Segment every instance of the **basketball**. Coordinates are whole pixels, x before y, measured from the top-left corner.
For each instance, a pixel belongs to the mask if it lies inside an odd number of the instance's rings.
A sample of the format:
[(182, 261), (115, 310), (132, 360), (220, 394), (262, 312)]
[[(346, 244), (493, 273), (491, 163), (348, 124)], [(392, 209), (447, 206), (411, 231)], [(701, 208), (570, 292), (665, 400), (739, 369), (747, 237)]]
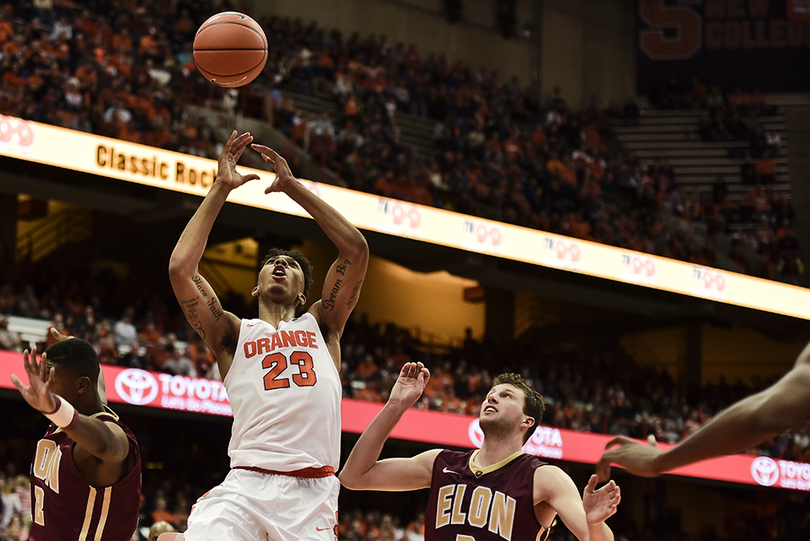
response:
[(255, 79), (265, 66), (268, 54), (268, 46), (265, 34), (260, 25), (252, 18), (242, 13), (230, 11), (216, 14), (204, 22), (197, 31), (193, 44), (193, 56), (198, 69), (205, 78), (216, 85), (229, 88), (243, 86)]

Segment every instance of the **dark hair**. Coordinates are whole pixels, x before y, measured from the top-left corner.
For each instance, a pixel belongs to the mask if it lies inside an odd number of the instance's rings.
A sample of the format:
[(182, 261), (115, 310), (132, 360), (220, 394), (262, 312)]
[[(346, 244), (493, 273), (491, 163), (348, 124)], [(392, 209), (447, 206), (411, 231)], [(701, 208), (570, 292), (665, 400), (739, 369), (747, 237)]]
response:
[[(308, 296), (309, 289), (312, 282), (312, 266), (308, 259), (299, 250), (287, 250), (279, 248), (271, 248), (268, 252), (261, 264), (259, 271), (270, 261), (280, 256), (289, 256), (297, 262), (303, 273), (304, 277), (304, 288), (303, 295)], [(296, 307), (296, 316), (300, 316), (299, 310), (303, 314), (303, 306)]]
[(493, 381), (493, 387), (502, 384), (509, 384), (514, 386), (522, 391), (524, 395), (524, 405), (523, 412), (535, 420), (534, 425), (528, 429), (524, 439), (524, 443), (530, 438), (540, 423), (542, 419), (545, 408), (543, 397), (540, 393), (529, 387), (519, 374), (511, 373), (505, 373), (497, 376)]
[(98, 356), (90, 343), (83, 339), (79, 338), (69, 338), (56, 343), (46, 349), (47, 359), (50, 362), (64, 367), (74, 374), (77, 378), (85, 376), (89, 378), (94, 386), (97, 382), (100, 370), (100, 366)]

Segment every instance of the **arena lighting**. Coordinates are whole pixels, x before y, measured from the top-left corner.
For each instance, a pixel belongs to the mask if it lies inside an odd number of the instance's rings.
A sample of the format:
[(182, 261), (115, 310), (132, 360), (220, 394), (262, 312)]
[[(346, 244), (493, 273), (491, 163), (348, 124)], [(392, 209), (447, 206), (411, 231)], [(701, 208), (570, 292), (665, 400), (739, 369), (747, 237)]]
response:
[[(306, 186), (334, 207), (358, 228), (415, 240), (655, 289), (810, 320), (810, 290), (800, 287), (679, 261), (461, 214), (304, 180)], [(0, 115), (0, 155), (203, 197), (216, 176), (216, 161)], [(242, 167), (240, 171), (258, 173), (261, 178), (235, 190), (229, 197), (229, 202), (309, 218), (303, 209), (283, 194), (264, 195), (264, 191), (274, 177), (271, 172)]]
[[(223, 416), (231, 416), (231, 408), (222, 382), (114, 366), (102, 365), (108, 399), (114, 409), (117, 402), (136, 406)], [(674, 470), (669, 473), (679, 476), (749, 485), (810, 491), (810, 464), (750, 455), (733, 455), (713, 459)], [(479, 447), (483, 436), (476, 417), (421, 410), (411, 408), (403, 417), (391, 434), (391, 438), (420, 442), (435, 446), (469, 448)], [(611, 436), (540, 426), (524, 447), (524, 451), (542, 458), (595, 465)], [(383, 405), (343, 398), (341, 407), (343, 432), (357, 434), (362, 433)], [(11, 373), (15, 373), (27, 384), (21, 353), (0, 352), (0, 388), (15, 389), (10, 380)], [(672, 446), (661, 443), (663, 450)]]

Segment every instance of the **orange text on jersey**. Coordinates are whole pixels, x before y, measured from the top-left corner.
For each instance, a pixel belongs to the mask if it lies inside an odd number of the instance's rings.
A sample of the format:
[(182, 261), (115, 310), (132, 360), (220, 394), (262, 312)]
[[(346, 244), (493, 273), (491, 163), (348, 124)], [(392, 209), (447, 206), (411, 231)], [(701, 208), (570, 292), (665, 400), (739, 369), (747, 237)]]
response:
[(271, 338), (263, 338), (253, 341), (244, 342), (244, 354), (249, 358), (258, 355), (266, 354), (283, 347), (306, 347), (318, 349), (315, 333), (311, 331), (297, 330), (293, 331), (281, 330), (273, 334)]

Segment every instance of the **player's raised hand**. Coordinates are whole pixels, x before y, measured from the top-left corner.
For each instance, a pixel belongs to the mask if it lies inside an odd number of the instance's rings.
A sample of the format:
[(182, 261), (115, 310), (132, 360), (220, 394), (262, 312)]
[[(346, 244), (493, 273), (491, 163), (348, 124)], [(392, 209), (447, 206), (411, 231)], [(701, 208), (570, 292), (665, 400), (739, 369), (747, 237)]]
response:
[(53, 413), (57, 408), (56, 400), (53, 394), (50, 390), (53, 383), (54, 375), (53, 368), (48, 369), (46, 361), (46, 354), (43, 353), (38, 364), (35, 354), (31, 354), (29, 359), (29, 350), (23, 351), (24, 368), (28, 376), (29, 382), (28, 386), (24, 385), (18, 377), (14, 374), (10, 375), (12, 381), (28, 404), (39, 411), (48, 414)]
[(429, 370), (421, 363), (408, 362), (403, 365), (399, 376), (389, 396), (389, 402), (396, 402), (407, 408), (411, 407), (421, 396), (429, 380), (430, 376)]
[(285, 192), (288, 187), (297, 181), (293, 175), (286, 160), (274, 150), (266, 146), (258, 144), (252, 144), (251, 147), (261, 154), (263, 160), (272, 167), (276, 174), (276, 178), (272, 184), (265, 190), (266, 195), (273, 192)]
[(615, 513), (621, 500), (621, 494), (619, 486), (612, 480), (604, 486), (597, 490), (596, 487), (598, 480), (597, 475), (592, 475), (589, 480), (588, 484), (583, 491), (583, 507), (586, 513), (586, 519), (589, 524), (596, 524), (604, 521)]
[(646, 477), (654, 477), (660, 475), (661, 471), (656, 467), (656, 459), (661, 455), (661, 451), (657, 445), (652, 434), (648, 439), (648, 445), (644, 445), (622, 436), (617, 437), (608, 442), (606, 450), (597, 465), (596, 470), (600, 482), (607, 481), (610, 477), (611, 464), (615, 464), (624, 468), (629, 472), (636, 475)]
[(254, 140), (249, 131), (238, 136), (236, 130), (234, 130), (225, 145), (222, 152), (219, 157), (216, 182), (233, 189), (238, 187), (252, 180), (260, 178), (257, 174), (252, 174), (242, 175), (236, 171), (236, 166), (246, 146)]

